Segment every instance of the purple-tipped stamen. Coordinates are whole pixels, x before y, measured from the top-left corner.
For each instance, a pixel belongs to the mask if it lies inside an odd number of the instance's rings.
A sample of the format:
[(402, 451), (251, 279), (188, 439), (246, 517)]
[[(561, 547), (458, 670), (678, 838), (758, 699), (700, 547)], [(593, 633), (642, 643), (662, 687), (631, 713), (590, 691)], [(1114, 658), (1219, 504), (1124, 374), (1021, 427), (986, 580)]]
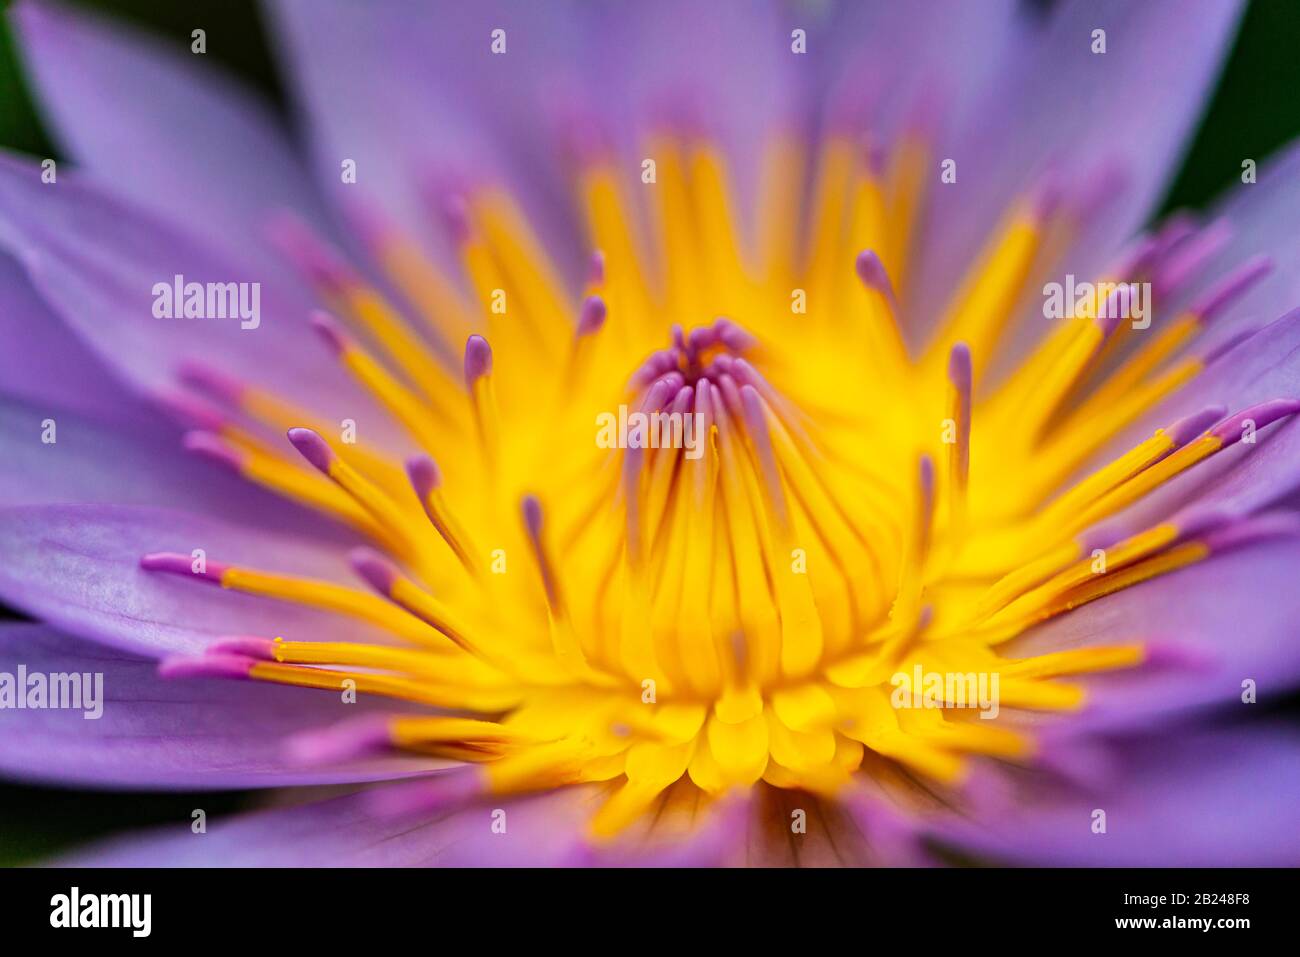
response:
[(480, 335), (475, 334), (468, 337), (466, 344), (464, 356), (464, 375), (467, 386), (472, 390), (477, 381), (482, 377), (491, 374), (493, 362), (492, 350), (487, 340)]
[(897, 315), (900, 311), (893, 284), (883, 263), (874, 250), (865, 250), (859, 253), (855, 261), (855, 270), (861, 282), (867, 287), (884, 296), (892, 311)]
[(1265, 513), (1240, 520), (1214, 530), (1200, 540), (1213, 553), (1219, 553), (1242, 546), (1255, 544), (1272, 538), (1300, 536), (1300, 515), (1290, 512), (1279, 511)]
[(406, 469), (408, 477), (419, 498), (423, 502), (431, 492), (442, 486), (442, 477), (440, 469), (432, 458), (424, 455), (416, 455), (406, 461)]
[(452, 193), (443, 197), (438, 206), (444, 223), (450, 236), (455, 243), (462, 246), (468, 243), (472, 237), (472, 230), (468, 204), (464, 197), (458, 193)]
[(257, 663), (256, 659), (236, 654), (207, 654), (199, 656), (180, 656), (163, 659), (159, 664), (158, 673), (162, 678), (203, 678), (246, 679), (250, 677), (252, 669)]
[(218, 410), (205, 402), (185, 393), (168, 391), (154, 396), (155, 400), (167, 413), (180, 422), (195, 429), (213, 433), (220, 432), (228, 423), (227, 417)]
[(1203, 434), (1216, 423), (1221, 421), (1228, 411), (1224, 405), (1212, 405), (1177, 420), (1164, 430), (1176, 448), (1181, 446)]
[(391, 596), (393, 585), (402, 577), (394, 565), (374, 550), (363, 546), (353, 549), (348, 556), (350, 565), (369, 586), (381, 595)]
[(204, 655), (234, 655), (268, 661), (275, 660), (277, 645), (276, 641), (259, 636), (241, 635), (218, 638), (204, 649)]
[(334, 292), (339, 292), (359, 282), (358, 277), (342, 258), (314, 233), (308, 225), (292, 213), (282, 212), (273, 217), (265, 230), (271, 243), (314, 283)]
[(959, 393), (963, 395), (968, 404), (972, 387), (972, 360), (969, 346), (964, 342), (959, 342), (954, 344), (950, 352), (948, 368), (948, 379)]
[(1220, 341), (1211, 345), (1201, 353), (1201, 361), (1203, 365), (1207, 366), (1233, 351), (1238, 346), (1256, 334), (1261, 328), (1257, 325), (1246, 325), (1235, 330)]
[(1189, 311), (1200, 317), (1200, 321), (1207, 324), (1217, 318), (1226, 308), (1240, 299), (1254, 285), (1271, 273), (1274, 267), (1274, 260), (1265, 254), (1252, 258), (1230, 273), (1208, 291), (1190, 307)]
[(468, 766), (437, 774), (430, 779), (411, 783), (394, 784), (367, 792), (367, 804), (372, 812), (380, 817), (395, 818), (414, 816), (426, 817), (430, 814), (457, 808), (487, 792), (490, 786), (485, 769), (475, 766)]
[(1248, 421), (1253, 424), (1253, 428), (1256, 432), (1281, 419), (1300, 411), (1300, 401), (1289, 399), (1274, 399), (1248, 408), (1230, 417), (1210, 430), (1210, 433), (1221, 440), (1225, 447), (1239, 442), (1244, 436), (1244, 431)]
[(197, 360), (182, 360), (177, 369), (177, 376), (182, 383), (212, 398), (229, 405), (238, 405), (247, 389), (246, 385), (238, 379)]
[(311, 323), (313, 328), (336, 357), (342, 355), (350, 343), (338, 322), (332, 315), (322, 310), (314, 310), (311, 315)]
[(294, 735), (285, 742), (285, 754), (290, 762), (299, 766), (317, 766), (338, 763), (386, 750), (392, 744), (388, 719), (380, 715), (368, 715), (356, 719), (345, 721), (325, 729), (316, 729)]
[(206, 559), (203, 560), (202, 571), (196, 571), (194, 567), (196, 559), (189, 555), (169, 552), (145, 554), (140, 560), (140, 567), (147, 571), (156, 571), (193, 577), (215, 583), (220, 583), (224, 574), (229, 568), (227, 564)]
[(600, 330), (605, 322), (607, 311), (604, 300), (599, 295), (591, 295), (584, 300), (580, 309), (576, 333), (580, 337), (591, 335)]
[(198, 430), (194, 430), (185, 433), (182, 438), (182, 447), (187, 451), (192, 452), (238, 473), (242, 470), (245, 459), (242, 453), (212, 433)]
[(1137, 282), (1118, 283), (1102, 304), (1095, 321), (1104, 337), (1109, 337), (1122, 321), (1128, 318), (1132, 304), (1137, 301), (1140, 294), (1140, 287)]
[(1155, 268), (1152, 280), (1155, 295), (1162, 298), (1167, 294), (1182, 287), (1204, 268), (1205, 264), (1231, 241), (1232, 227), (1224, 220), (1217, 220), (1202, 229), (1186, 237), (1169, 249)]
[(292, 428), (287, 431), (287, 436), (298, 452), (314, 467), (328, 476), (332, 464), (336, 457), (334, 452), (320, 435), (311, 429), (303, 428)]

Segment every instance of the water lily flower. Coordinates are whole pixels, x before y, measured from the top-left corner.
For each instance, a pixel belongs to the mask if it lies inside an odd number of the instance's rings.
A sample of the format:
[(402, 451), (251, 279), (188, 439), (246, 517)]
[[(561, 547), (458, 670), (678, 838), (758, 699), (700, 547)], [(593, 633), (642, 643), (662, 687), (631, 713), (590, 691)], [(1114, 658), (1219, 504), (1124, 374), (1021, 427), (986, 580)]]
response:
[[(1298, 153), (1224, 172), (1243, 183), (1210, 212), (1147, 225), (1237, 28), (1231, 0), (1067, 2), (1033, 10), (1000, 0), (907, 3), (369, 3), (275, 0), (266, 8), (296, 112), (283, 118), (212, 64), (212, 36), (146, 37), (52, 3), (20, 2), (9, 12), (35, 94), (69, 161), (0, 156), (1, 601), (33, 619), (0, 627), (0, 673), (103, 674), (103, 717), (39, 707), (0, 709), (0, 770), (9, 778), (97, 789), (279, 789), (281, 799), (243, 815), (118, 838), (72, 857), (101, 864), (923, 864), (957, 860), (1057, 864), (1298, 864), (1300, 742), (1270, 708), (1300, 683), (1300, 523)], [(335, 784), (328, 800), (295, 789)]]

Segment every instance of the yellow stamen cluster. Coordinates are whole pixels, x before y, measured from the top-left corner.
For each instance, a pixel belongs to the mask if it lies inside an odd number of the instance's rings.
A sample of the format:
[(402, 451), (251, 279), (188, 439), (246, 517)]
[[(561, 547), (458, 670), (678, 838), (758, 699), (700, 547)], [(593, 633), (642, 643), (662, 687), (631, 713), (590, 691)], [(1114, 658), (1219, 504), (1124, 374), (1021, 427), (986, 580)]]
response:
[[(468, 715), (393, 718), (393, 745), (482, 764), (494, 790), (528, 790), (586, 781), (615, 781), (592, 830), (613, 835), (649, 810), (669, 786), (696, 787), (707, 797), (760, 782), (833, 796), (852, 786), (867, 762), (890, 762), (945, 785), (960, 781), (974, 755), (1023, 759), (1032, 742), (946, 698), (930, 709), (895, 706), (899, 673), (998, 674), (1001, 708), (1078, 709), (1084, 692), (1066, 678), (1140, 663), (1144, 635), (1115, 635), (1117, 644), (1017, 660), (998, 648), (1042, 619), (1204, 556), (1208, 546), (1164, 525), (1113, 546), (1101, 571), (1076, 536), (1218, 448), (1212, 435), (1179, 448), (1163, 431), (1067, 489), (1063, 483), (1144, 410), (1197, 372), (1197, 362), (1173, 357), (1198, 324), (1188, 315), (1098, 377), (1099, 359), (1123, 347), (1088, 315), (1061, 322), (1004, 382), (984, 382), (1031, 270), (1046, 265), (1073, 224), (1025, 206), (1013, 209), (961, 286), (926, 349), (909, 356), (889, 282), (858, 282), (852, 266), (861, 252), (897, 285), (906, 274), (920, 206), (923, 143), (905, 142), (882, 167), (850, 141), (833, 139), (814, 155), (787, 138), (771, 144), (751, 240), (736, 223), (723, 159), (709, 143), (666, 135), (653, 143), (654, 182), (628, 177), (611, 162), (592, 161), (576, 175), (576, 201), (605, 267), (584, 292), (602, 297), (609, 318), (576, 336), (577, 307), (513, 198), (494, 188), (453, 199), (464, 277), (443, 276), (395, 229), (378, 235), (376, 257), (428, 325), (409, 328), (377, 292), (357, 282), (329, 292), (336, 310), (378, 353), (329, 328), (342, 364), (438, 462), (441, 474), (416, 492), (399, 467), (360, 443), (336, 443), (323, 476), (231, 427), (220, 438), (240, 450), (247, 477), (352, 524), (400, 569), (369, 576), (381, 594), (230, 567), (220, 578), (225, 588), (317, 606), (389, 630), (395, 646), (282, 641), (250, 671), (255, 679), (333, 689), (347, 677), (363, 692), (410, 699)], [(704, 339), (687, 364), (678, 352), (660, 407), (704, 414), (706, 445), (697, 458), (678, 448), (603, 449), (593, 439), (598, 416), (641, 404), (654, 379), (629, 385), (652, 354), (707, 328), (726, 315), (743, 337)], [(262, 391), (244, 389), (241, 412), (275, 429), (321, 425)], [(491, 360), (464, 381), (434, 355), (460, 349), (473, 330), (490, 342)], [(964, 343), (976, 397), (947, 368)], [(814, 183), (806, 206), (798, 200), (806, 173)]]

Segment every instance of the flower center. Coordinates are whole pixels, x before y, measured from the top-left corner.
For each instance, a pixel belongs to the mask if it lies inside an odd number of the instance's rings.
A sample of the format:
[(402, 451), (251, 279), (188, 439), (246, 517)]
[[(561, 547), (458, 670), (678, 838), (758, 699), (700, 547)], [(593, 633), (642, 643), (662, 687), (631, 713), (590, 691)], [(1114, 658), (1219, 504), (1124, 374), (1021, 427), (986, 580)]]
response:
[[(1173, 424), (1072, 484), (1068, 481), (1143, 411), (1197, 374), (1212, 355), (1188, 342), (1268, 267), (1256, 262), (1149, 333), (1114, 320), (1104, 297), (1089, 296), (1001, 381), (988, 372), (1033, 269), (1045, 267), (1079, 221), (1068, 190), (1040, 185), (1011, 210), (965, 277), (929, 344), (914, 355), (904, 343), (896, 282), (907, 275), (926, 144), (907, 137), (889, 157), (833, 135), (814, 156), (778, 137), (766, 156), (755, 244), (748, 250), (731, 213), (724, 164), (710, 145), (685, 135), (652, 142), (656, 180), (628, 183), (611, 156), (585, 155), (578, 173), (579, 205), (598, 248), (577, 307), (524, 215), (499, 188), (434, 199), (460, 255), (459, 276), (442, 273), (396, 228), (368, 223), (364, 233), (385, 273), (417, 310), (420, 330), (300, 225), (280, 223), (281, 242), (347, 323), (321, 313), (314, 324), (343, 367), (425, 450), (402, 468), (363, 441), (328, 441), (329, 428), (259, 386), (197, 364), (182, 370), (183, 384), (226, 408), (177, 399), (178, 409), (201, 427), (185, 443), (259, 483), (347, 523), (371, 541), (352, 561), (373, 592), (173, 555), (146, 555), (144, 566), (330, 610), (386, 629), (397, 645), (317, 643), (304, 636), (238, 636), (166, 668), (167, 673), (224, 675), (406, 698), (455, 713), (344, 725), (309, 742), (318, 758), (389, 745), (470, 761), (465, 789), (509, 792), (587, 781), (618, 782), (592, 827), (608, 835), (641, 817), (668, 788), (692, 787), (709, 796), (757, 782), (835, 795), (896, 764), (947, 785), (960, 781), (974, 755), (1023, 759), (1032, 742), (993, 720), (1000, 708), (1071, 711), (1084, 700), (1074, 676), (1141, 663), (1146, 635), (1116, 635), (1116, 644), (1021, 659), (1006, 653), (1006, 643), (1042, 620), (1269, 531), (1267, 522), (1190, 512), (1148, 529), (1102, 523), (1199, 462), (1300, 407), (1282, 399), (1229, 416), (1213, 407)], [(1197, 266), (1197, 244), (1185, 233), (1152, 237), (1105, 278), (1175, 287)], [(283, 429), (308, 467), (282, 455), (264, 436)], [(727, 317), (673, 328), (663, 348), (664, 317)], [(466, 343), (459, 376), (437, 353)], [(618, 423), (619, 441), (601, 441), (601, 423)], [(622, 415), (648, 423), (634, 442)]]

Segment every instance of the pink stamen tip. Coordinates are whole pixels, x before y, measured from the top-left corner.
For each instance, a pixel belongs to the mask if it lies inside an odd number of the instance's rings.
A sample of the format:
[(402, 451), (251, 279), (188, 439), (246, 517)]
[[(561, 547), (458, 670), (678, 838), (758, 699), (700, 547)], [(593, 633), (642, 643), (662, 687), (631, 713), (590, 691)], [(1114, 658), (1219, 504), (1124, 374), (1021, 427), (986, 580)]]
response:
[(1108, 550), (1119, 542), (1131, 537), (1131, 533), (1123, 526), (1114, 525), (1091, 529), (1076, 539), (1079, 549), (1086, 554), (1090, 554), (1097, 549)]
[(972, 361), (969, 346), (963, 342), (957, 342), (951, 349), (948, 367), (948, 376), (950, 381), (958, 391), (965, 395), (969, 395), (972, 383)]
[(367, 800), (373, 813), (382, 817), (402, 817), (427, 814), (456, 808), (484, 794), (489, 789), (486, 773), (481, 767), (465, 767), (436, 774), (430, 779), (409, 783), (394, 784), (367, 792)]
[(287, 436), (298, 452), (314, 467), (327, 475), (331, 465), (335, 458), (333, 451), (321, 436), (313, 430), (305, 428), (293, 428), (288, 430)]
[(377, 552), (367, 547), (359, 547), (349, 552), (349, 561), (354, 570), (378, 593), (389, 596), (395, 583), (401, 576), (397, 569)]
[(1256, 334), (1260, 327), (1256, 325), (1246, 325), (1236, 329), (1217, 343), (1209, 347), (1202, 353), (1201, 360), (1204, 365), (1208, 365), (1231, 352), (1238, 346)]
[(882, 261), (874, 250), (864, 250), (858, 254), (855, 263), (855, 269), (861, 283), (884, 296), (894, 311), (898, 312), (898, 302), (892, 282)]
[(341, 355), (349, 347), (350, 342), (335, 318), (324, 310), (314, 310), (311, 316), (311, 323), (314, 329), (336, 357)]
[(646, 358), (642, 364), (633, 375), (629, 384), (632, 389), (639, 389), (645, 387), (661, 377), (677, 369), (680, 358), (680, 354), (674, 347), (656, 351)]
[(222, 402), (232, 405), (238, 405), (246, 389), (245, 384), (236, 378), (195, 360), (183, 360), (177, 368), (177, 375), (181, 382)]
[(1030, 216), (1039, 224), (1045, 223), (1061, 208), (1065, 194), (1058, 172), (1046, 173), (1033, 190), (1029, 202)]
[(164, 678), (204, 678), (247, 679), (257, 662), (254, 658), (235, 654), (213, 654), (197, 656), (183, 656), (167, 658), (159, 663), (158, 674)]
[(1122, 277), (1136, 277), (1148, 270), (1153, 263), (1161, 248), (1160, 240), (1155, 236), (1148, 235), (1141, 238), (1128, 252), (1121, 256), (1113, 272), (1114, 275)]
[(1300, 514), (1279, 511), (1261, 514), (1225, 525), (1212, 531), (1201, 538), (1202, 543), (1215, 553), (1277, 537), (1287, 537), (1300, 535)]
[(557, 116), (555, 120), (556, 135), (577, 166), (582, 167), (592, 166), (608, 155), (611, 149), (607, 135), (603, 132), (594, 118), (588, 115), (584, 115), (575, 110), (570, 110), (567, 115)]
[(1218, 438), (1227, 446), (1234, 444), (1244, 437), (1247, 420), (1253, 423), (1254, 430), (1258, 431), (1279, 420), (1300, 411), (1300, 401), (1289, 399), (1274, 399), (1248, 408), (1230, 417), (1211, 429), (1211, 433)]
[(1220, 219), (1191, 234), (1169, 247), (1156, 269), (1153, 279), (1157, 295), (1161, 296), (1184, 285), (1205, 263), (1231, 241), (1232, 227), (1224, 220)]
[(140, 558), (140, 567), (147, 571), (156, 571), (199, 578), (211, 582), (220, 583), (224, 573), (229, 568), (227, 564), (206, 559), (203, 560), (202, 571), (196, 571), (194, 566), (198, 559), (181, 553), (162, 552), (146, 554)]
[(446, 196), (441, 203), (441, 211), (445, 225), (454, 242), (461, 246), (468, 243), (472, 236), (472, 231), (468, 204), (464, 197), (459, 194), (454, 193)]
[(743, 415), (741, 398), (736, 380), (732, 375), (725, 373), (714, 378), (716, 384), (724, 406), (732, 416)]
[(1192, 305), (1189, 311), (1200, 317), (1202, 323), (1209, 323), (1235, 302), (1248, 292), (1251, 287), (1271, 273), (1274, 267), (1273, 258), (1261, 254), (1249, 260), (1211, 289), (1197, 302)]
[(273, 640), (258, 636), (242, 635), (244, 636), (229, 636), (217, 639), (204, 649), (204, 655), (236, 655), (261, 660), (274, 660), (277, 643)]
[(603, 327), (607, 313), (606, 304), (600, 296), (593, 295), (586, 298), (581, 306), (577, 328), (577, 335), (581, 337), (593, 334)]
[(313, 282), (332, 291), (338, 291), (357, 282), (357, 276), (341, 257), (316, 235), (309, 226), (292, 213), (282, 212), (273, 217), (267, 224), (266, 233), (271, 243)]
[(529, 534), (534, 540), (540, 539), (543, 521), (542, 507), (536, 496), (528, 495), (522, 499), (522, 511), (526, 527)]
[(350, 201), (343, 204), (344, 216), (347, 224), (363, 245), (369, 249), (379, 249), (398, 236), (398, 230), (384, 212), (372, 204), (361, 201)]
[(753, 349), (757, 344), (757, 339), (731, 319), (724, 317), (718, 317), (713, 324), (718, 340), (731, 351), (741, 353)]
[(542, 534), (543, 530), (543, 512), (539, 501), (534, 495), (526, 495), (522, 501), (522, 510), (525, 527), (535, 554), (547, 599), (549, 605), (554, 609), (560, 602), (558, 588), (554, 572), (548, 560), (543, 544)]
[(195, 453), (237, 472), (243, 468), (244, 458), (241, 452), (231, 446), (212, 433), (196, 430), (185, 433), (182, 438), (182, 447), (187, 451)]
[(927, 512), (933, 500), (934, 480), (934, 466), (932, 458), (928, 455), (921, 455), (918, 464), (918, 477), (920, 489)]
[(886, 174), (890, 155), (889, 150), (881, 143), (872, 141), (865, 144), (863, 155), (863, 161), (866, 168), (874, 178), (880, 179)]
[(757, 390), (751, 385), (746, 384), (739, 387), (739, 394), (747, 425), (752, 429), (766, 431), (767, 427), (766, 415), (763, 401)]
[(432, 458), (422, 455), (418, 455), (409, 459), (406, 464), (408, 477), (415, 491), (422, 501), (434, 490), (442, 486), (442, 476), (439, 468)]
[(1170, 668), (1182, 670), (1207, 671), (1219, 662), (1218, 656), (1207, 648), (1198, 647), (1185, 642), (1158, 639), (1147, 642), (1143, 649), (1144, 665), (1153, 668)]
[(589, 261), (588, 280), (589, 285), (596, 287), (600, 287), (604, 285), (606, 273), (606, 265), (605, 254), (600, 250), (594, 250)]
[(719, 375), (728, 375), (737, 376), (737, 368), (740, 361), (729, 355), (724, 353), (716, 356), (713, 361), (712, 367)]
[(1238, 517), (1226, 509), (1210, 506), (1211, 507), (1192, 508), (1173, 517), (1169, 522), (1177, 528), (1180, 540), (1200, 538), (1210, 531), (1224, 526)]
[(155, 395), (155, 400), (174, 418), (187, 425), (208, 432), (219, 432), (227, 423), (226, 417), (216, 409), (202, 401), (184, 393), (171, 391)]
[(1107, 297), (1095, 321), (1104, 336), (1109, 336), (1127, 316), (1128, 312), (1127, 306), (1136, 301), (1141, 291), (1137, 283), (1120, 283)]
[(1180, 447), (1205, 432), (1216, 423), (1221, 421), (1227, 413), (1226, 407), (1221, 405), (1213, 405), (1175, 421), (1164, 431), (1176, 447)]
[(1170, 215), (1159, 229), (1154, 237), (1156, 241), (1156, 255), (1163, 257), (1187, 239), (1195, 234), (1198, 228), (1197, 218), (1185, 210), (1179, 210)]
[(305, 732), (290, 737), (285, 744), (286, 759), (297, 766), (319, 766), (346, 761), (384, 750), (391, 744), (389, 721), (385, 716), (373, 715), (342, 722), (332, 727)]
[(486, 339), (479, 335), (475, 334), (468, 337), (465, 348), (464, 363), (464, 375), (467, 386), (472, 388), (478, 379), (492, 372), (493, 359), (491, 347)]
[(675, 395), (685, 382), (685, 378), (681, 372), (674, 370), (661, 377), (655, 384), (660, 390), (656, 393), (656, 401), (648, 407), (651, 412), (664, 409), (669, 401), (670, 397)]
[(687, 336), (686, 347), (688, 357), (693, 360), (703, 351), (717, 342), (717, 333), (713, 326), (694, 328)]

